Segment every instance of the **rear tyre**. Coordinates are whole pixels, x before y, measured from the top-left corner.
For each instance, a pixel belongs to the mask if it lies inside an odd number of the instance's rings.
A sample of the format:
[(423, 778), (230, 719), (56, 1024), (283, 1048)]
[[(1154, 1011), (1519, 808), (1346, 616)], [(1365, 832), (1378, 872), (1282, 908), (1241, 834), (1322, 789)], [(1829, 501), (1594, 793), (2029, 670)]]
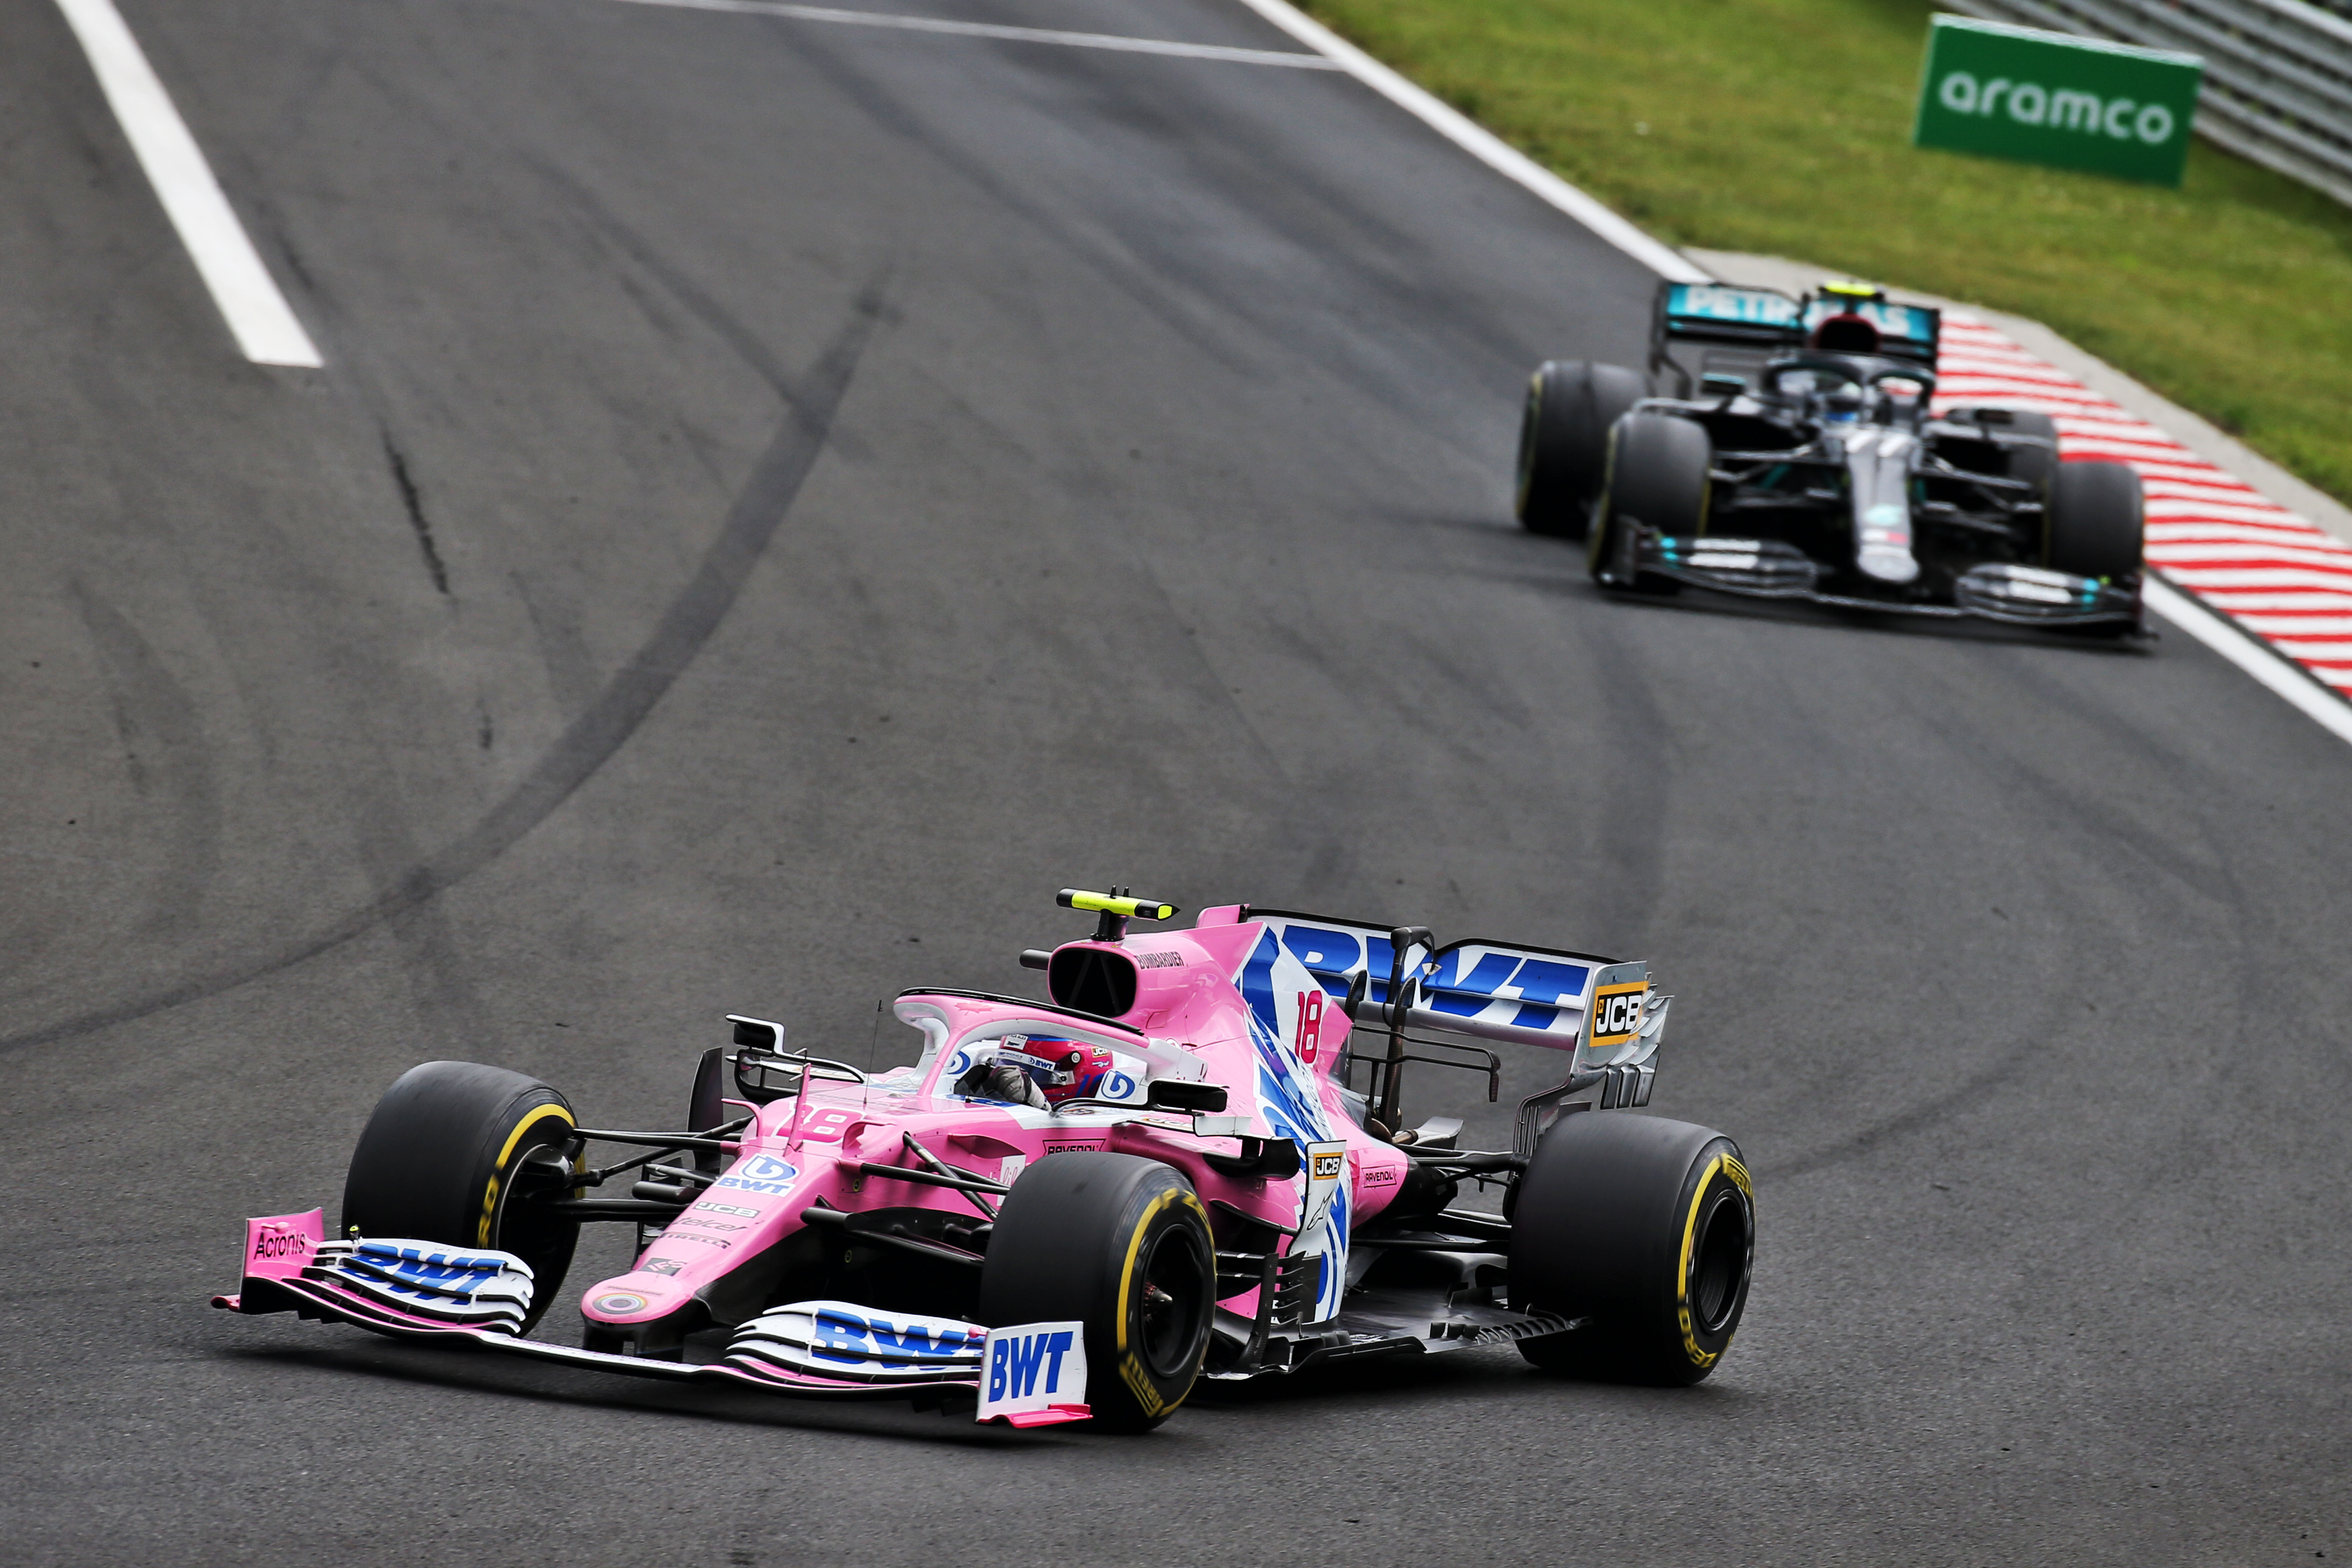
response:
[(1609, 432), (1616, 420), (1649, 392), (1645, 377), (1624, 367), (1584, 362), (1546, 362), (1531, 378), (1524, 405), (1517, 472), (1516, 514), (1530, 532), (1570, 539), (1584, 538), (1591, 506), (1605, 479)]
[(2123, 463), (2084, 461), (2062, 464), (2053, 483), (2047, 518), (2045, 564), (2055, 570), (2124, 585), (2136, 584), (2141, 574), (2143, 545), (2143, 499), (2139, 477)]
[(1705, 427), (1695, 421), (1660, 413), (1634, 412), (1623, 416), (1611, 430), (1605, 476), (1599, 506), (1588, 542), (1588, 564), (1595, 580), (1605, 586), (1670, 591), (1673, 584), (1658, 580), (1637, 584), (1619, 559), (1631, 530), (1638, 524), (1675, 537), (1693, 537), (1705, 532), (1710, 495), (1711, 441)]
[(1957, 422), (1977, 425), (1990, 431), (2035, 437), (2048, 446), (2010, 447), (2007, 477), (2031, 482), (2046, 500), (2050, 483), (2059, 466), (2057, 426), (2052, 416), (2035, 411), (1970, 407), (1953, 409), (1947, 417)]
[(1514, 1209), (1510, 1281), (1513, 1305), (1591, 1320), (1583, 1329), (1518, 1342), (1522, 1356), (1541, 1369), (1601, 1380), (1674, 1386), (1695, 1384), (1713, 1372), (1736, 1334), (1748, 1290), (1754, 1237), (1753, 1190), (1735, 1143), (1709, 1129), (1664, 1119), (1611, 1110), (1566, 1117), (1542, 1138), (1519, 1186)]
[(2059, 432), (2053, 417), (2044, 413), (2020, 410), (2011, 412), (2010, 429), (2013, 434), (2038, 437), (2048, 443), (2048, 447), (2011, 447), (2010, 458), (2010, 477), (2035, 484), (2046, 498), (2051, 484), (2060, 467), (2058, 453)]
[(359, 1140), (349, 1168), (341, 1210), (342, 1235), (419, 1239), (454, 1247), (484, 1247), (512, 1253), (530, 1266), (535, 1279), (524, 1333), (537, 1322), (560, 1290), (577, 1240), (578, 1223), (546, 1215), (516, 1194), (526, 1164), (550, 1175), (563, 1163), (577, 1122), (562, 1094), (541, 1082), (509, 1070), (468, 1063), (437, 1060), (404, 1073), (380, 1100)]
[(1072, 1152), (1048, 1155), (1023, 1173), (1003, 1203), (990, 1239), (980, 1285), (979, 1322), (990, 1327), (1074, 1319), (1084, 1323), (1094, 1427), (1136, 1433), (1156, 1426), (1182, 1404), (1199, 1375), (1209, 1341), (1215, 1286), (1214, 1253), (1206, 1210), (1182, 1174), (1155, 1161), (1121, 1153)]

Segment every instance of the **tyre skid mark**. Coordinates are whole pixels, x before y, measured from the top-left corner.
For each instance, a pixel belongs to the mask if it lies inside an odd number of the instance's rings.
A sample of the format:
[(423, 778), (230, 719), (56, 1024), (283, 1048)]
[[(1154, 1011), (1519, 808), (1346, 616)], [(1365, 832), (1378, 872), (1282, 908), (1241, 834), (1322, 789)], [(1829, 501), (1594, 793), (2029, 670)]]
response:
[(421, 491), (413, 476), (406, 455), (395, 442), (388, 427), (379, 429), (387, 463), (412, 530), (416, 537), (429, 577), (437, 592), (446, 598), (451, 593), (448, 574), (423, 504)]
[[(2143, 826), (2100, 792), (2053, 776), (2003, 743), (1999, 731), (1979, 727), (1964, 731), (1931, 705), (1922, 703), (1912, 716), (1944, 740), (1957, 755), (1969, 757), (1996, 776), (2000, 797), (2032, 796), (2052, 812), (2078, 823), (2090, 842), (2117, 845), (2126, 852), (2114, 868), (2117, 879), (2138, 879), (2141, 900), (2151, 905), (2178, 901), (2182, 891), (2210, 903), (2217, 942), (2232, 950), (2223, 971), (2239, 976), (2235, 989), (2239, 1007), (2252, 1016), (2261, 998), (2252, 961), (2268, 944), (2254, 935), (2268, 921), (2231, 868), (2224, 847), (2209, 827), (2189, 836), (2167, 835)], [(1885, 1145), (1926, 1131), (2024, 1075), (2048, 1053), (2073, 1016), (2065, 1006), (2071, 994), (2061, 985), (2046, 1013), (2046, 1027), (2024, 1033), (2011, 1046), (1958, 1083), (1893, 1113), (1843, 1138), (1767, 1167), (1775, 1181), (1804, 1175), (1868, 1157)], [(2117, 723), (2087, 703), (2066, 703), (2073, 718), (2120, 745), (2148, 746), (2147, 738)], [(2065, 976), (2080, 967), (2069, 956), (2045, 965), (2050, 975)], [(2021, 689), (2027, 672), (2012, 662), (2011, 672)], [(2186, 767), (2176, 755), (2166, 755), (2167, 769)], [(2101, 930), (2096, 921), (2069, 922), (2084, 931)], [(2036, 688), (2039, 699), (2052, 700), (2048, 688)]]
[(392, 880), (373, 899), (301, 941), (0, 1039), (0, 1051), (29, 1047), (82, 1036), (224, 993), (329, 952), (446, 891), (491, 863), (555, 812), (621, 748), (693, 661), (725, 617), (828, 443), (832, 426), (886, 305), (878, 279), (859, 294), (851, 316), (788, 400), (786, 416), (740, 491), (696, 573), (667, 607), (653, 634), (502, 800), (468, 832)]
[(113, 718), (131, 786), (143, 798), (159, 790), (171, 814), (150, 911), (141, 927), (146, 933), (175, 938), (195, 930), (203, 900), (218, 868), (223, 808), (199, 706), (136, 623), (78, 579), (67, 587), (92, 642), (111, 694)]

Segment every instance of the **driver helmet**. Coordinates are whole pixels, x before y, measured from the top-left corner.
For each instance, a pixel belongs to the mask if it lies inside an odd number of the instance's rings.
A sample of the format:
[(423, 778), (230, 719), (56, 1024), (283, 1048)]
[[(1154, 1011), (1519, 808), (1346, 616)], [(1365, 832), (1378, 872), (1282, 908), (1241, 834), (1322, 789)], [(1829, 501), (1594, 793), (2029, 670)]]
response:
[[(995, 1061), (978, 1065), (965, 1077), (982, 1096), (1045, 1108), (1095, 1094), (1114, 1063), (1111, 1050), (1063, 1037), (1008, 1034), (1000, 1039)], [(959, 1093), (972, 1093), (959, 1083)]]
[(1875, 354), (1881, 351), (1882, 335), (1877, 326), (1867, 318), (1850, 309), (1826, 317), (1815, 327), (1809, 339), (1809, 347), (1828, 352)]

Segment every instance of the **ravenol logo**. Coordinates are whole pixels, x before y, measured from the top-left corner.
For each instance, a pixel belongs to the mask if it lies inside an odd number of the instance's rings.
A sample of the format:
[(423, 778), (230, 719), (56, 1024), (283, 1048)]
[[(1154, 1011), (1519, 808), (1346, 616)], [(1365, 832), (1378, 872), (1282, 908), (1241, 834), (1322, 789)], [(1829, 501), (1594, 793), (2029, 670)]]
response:
[(1064, 1359), (1072, 1348), (1076, 1335), (1069, 1330), (998, 1338), (992, 1342), (988, 1369), (988, 1400), (991, 1404), (1034, 1397), (1040, 1391), (1038, 1384), (1041, 1370), (1044, 1377), (1043, 1393), (1049, 1395), (1059, 1393)]

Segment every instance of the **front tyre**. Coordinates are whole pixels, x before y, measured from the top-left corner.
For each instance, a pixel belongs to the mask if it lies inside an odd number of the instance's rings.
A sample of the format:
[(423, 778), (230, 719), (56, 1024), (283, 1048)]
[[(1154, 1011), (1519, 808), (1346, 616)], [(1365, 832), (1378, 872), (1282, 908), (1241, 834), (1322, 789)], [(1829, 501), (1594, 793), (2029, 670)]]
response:
[(1084, 1323), (1092, 1426), (1113, 1432), (1142, 1432), (1160, 1424), (1184, 1401), (1198, 1377), (1209, 1341), (1215, 1286), (1214, 1253), (1206, 1210), (1184, 1175), (1155, 1161), (1115, 1152), (1068, 1152), (1047, 1155), (1024, 1172), (1002, 1205), (991, 1236), (980, 1286), (978, 1321), (988, 1327), (1072, 1320)]
[(1513, 1213), (1510, 1284), (1513, 1305), (1590, 1320), (1582, 1328), (1518, 1342), (1525, 1359), (1546, 1370), (1610, 1381), (1674, 1386), (1694, 1384), (1711, 1373), (1735, 1337), (1748, 1291), (1755, 1228), (1751, 1182), (1734, 1142), (1718, 1133), (1692, 1124), (1619, 1111), (1589, 1111), (1564, 1118), (1540, 1142), (1518, 1188)]
[(2144, 501), (2139, 477), (2125, 464), (2108, 461), (2081, 461), (2060, 464), (2053, 481), (2047, 515), (2045, 564), (2054, 570), (2125, 585), (2137, 583), (2142, 568)]
[(1586, 534), (1589, 510), (1605, 478), (1609, 432), (1617, 419), (1649, 392), (1645, 377), (1625, 367), (1583, 362), (1547, 362), (1531, 377), (1524, 406), (1517, 470), (1516, 514), (1525, 528), (1538, 534), (1579, 540)]
[(455, 1247), (487, 1247), (513, 1254), (530, 1266), (534, 1277), (526, 1334), (558, 1294), (576, 1244), (578, 1223), (544, 1213), (517, 1192), (526, 1165), (552, 1173), (564, 1160), (577, 1124), (566, 1100), (551, 1087), (516, 1072), (470, 1063), (437, 1060), (404, 1073), (381, 1098), (359, 1140), (347, 1175), (341, 1215), (342, 1235), (422, 1240)]
[(1664, 414), (1637, 411), (1620, 418), (1610, 433), (1606, 474), (1588, 545), (1588, 565), (1595, 581), (1610, 588), (1654, 587), (1672, 592), (1675, 585), (1657, 577), (1642, 584), (1624, 558), (1633, 530), (1644, 526), (1668, 537), (1692, 537), (1705, 533), (1711, 490), (1711, 440), (1706, 427), (1692, 420)]

